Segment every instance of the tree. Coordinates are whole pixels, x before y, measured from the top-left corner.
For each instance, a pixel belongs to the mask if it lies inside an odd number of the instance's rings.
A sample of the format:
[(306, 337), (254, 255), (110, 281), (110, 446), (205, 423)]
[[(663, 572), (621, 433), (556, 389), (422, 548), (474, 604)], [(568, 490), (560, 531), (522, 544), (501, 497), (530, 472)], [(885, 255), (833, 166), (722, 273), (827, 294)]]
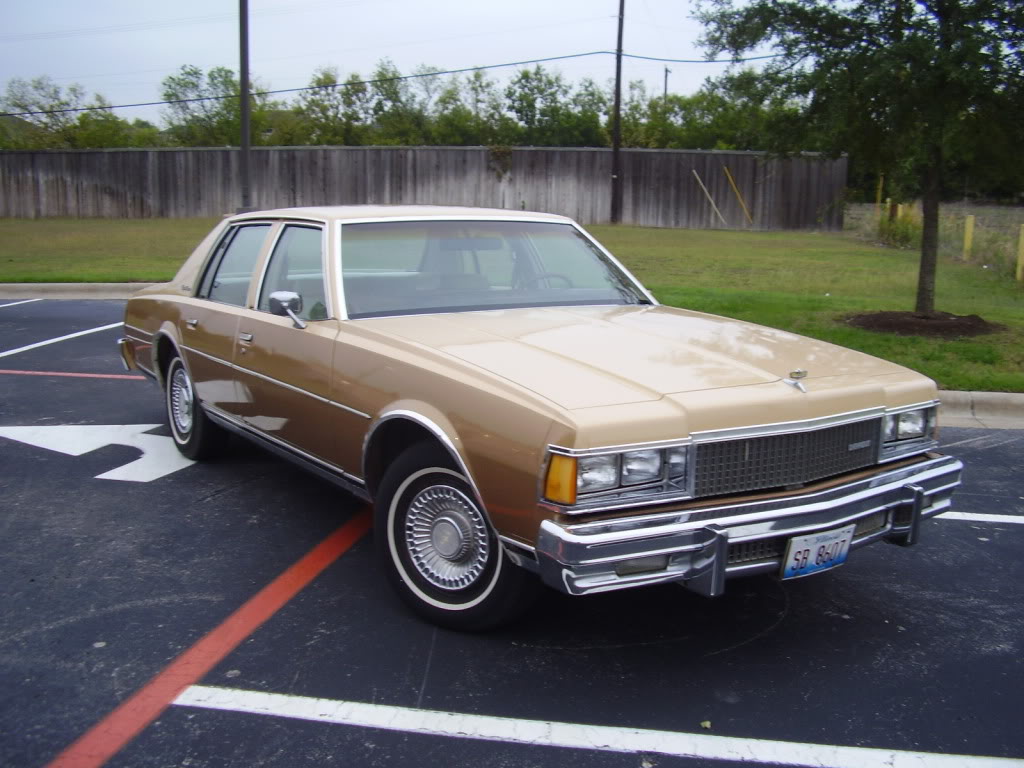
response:
[(71, 146), (74, 129), (79, 113), (72, 111), (85, 107), (85, 90), (80, 84), (72, 84), (65, 88), (58, 85), (47, 75), (28, 80), (14, 78), (8, 82), (2, 104), (4, 112), (21, 113), (41, 113), (24, 115), (22, 119), (36, 129), (27, 134), (32, 142), (45, 147), (59, 148)]
[(158, 146), (160, 142), (159, 132), (156, 127), (142, 120), (130, 122), (116, 116), (110, 108), (110, 103), (97, 93), (91, 102), (87, 102), (84, 88), (76, 83), (63, 88), (46, 75), (29, 80), (15, 78), (8, 82), (4, 95), (0, 100), (0, 110), (15, 113), (36, 113), (6, 120), (0, 125), (0, 147), (14, 149), (75, 149), (121, 147)]
[(74, 130), (73, 142), (74, 148), (106, 148), (129, 147), (140, 148), (161, 146), (163, 142), (159, 129), (154, 125), (144, 120), (136, 119), (131, 122), (116, 116), (110, 109), (97, 109), (79, 114)]
[(302, 91), (298, 99), (298, 112), (302, 119), (308, 134), (309, 143), (320, 145), (335, 145), (358, 144), (356, 138), (357, 126), (362, 120), (362, 116), (354, 115), (351, 111), (351, 95), (347, 86), (340, 83), (337, 68), (325, 67), (315, 71), (309, 85), (315, 90)]
[(570, 146), (587, 147), (605, 147), (610, 145), (610, 133), (605, 124), (610, 118), (610, 95), (590, 78), (584, 78), (575, 89), (571, 97), (567, 123), (564, 127), (562, 139)]
[(481, 135), (481, 126), (472, 110), (464, 101), (459, 79), (454, 76), (441, 90), (436, 101), (436, 111), (432, 121), (430, 138), (432, 143), (444, 146), (469, 146), (483, 143)]
[(564, 126), (570, 113), (568, 103), (570, 88), (559, 74), (548, 73), (540, 64), (531, 69), (523, 69), (514, 76), (505, 90), (508, 108), (519, 123), (520, 143), (535, 146), (560, 146)]
[(1024, 140), (1020, 103), (1024, 73), (1024, 4), (1011, 0), (851, 0), (839, 4), (828, 0), (706, 0), (697, 16), (707, 27), (702, 43), (711, 56), (727, 51), (736, 56), (768, 44), (777, 55), (767, 69), (794, 98), (807, 99), (807, 114), (833, 152), (850, 151), (890, 174), (904, 168), (918, 180), (922, 199), (923, 231), (915, 312), (924, 315), (934, 315), (939, 211), (944, 166), (951, 147), (975, 146), (996, 140), (1008, 154)]
[(368, 95), (369, 110), (372, 115), (374, 132), (372, 142), (388, 145), (418, 145), (426, 143), (427, 117), (418, 107), (408, 81), (390, 59), (382, 59), (370, 77), (370, 89)]
[[(240, 142), (240, 84), (233, 71), (224, 67), (214, 67), (206, 73), (199, 67), (184, 65), (178, 73), (166, 77), (162, 83), (162, 98), (169, 103), (164, 116), (170, 136), (175, 143), (185, 146), (237, 146)], [(253, 93), (250, 119), (253, 144), (265, 143), (265, 135), (271, 130), (268, 111), (277, 107), (263, 96)], [(258, 91), (260, 87), (253, 82), (251, 90)]]

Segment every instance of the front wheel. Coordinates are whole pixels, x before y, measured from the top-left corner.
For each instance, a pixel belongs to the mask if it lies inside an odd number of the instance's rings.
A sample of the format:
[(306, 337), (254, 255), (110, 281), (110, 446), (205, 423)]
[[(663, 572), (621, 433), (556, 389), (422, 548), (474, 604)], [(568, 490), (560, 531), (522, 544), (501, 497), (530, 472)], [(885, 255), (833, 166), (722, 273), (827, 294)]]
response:
[(175, 355), (169, 363), (165, 377), (165, 397), (168, 420), (175, 445), (184, 456), (193, 460), (199, 460), (210, 457), (218, 452), (226, 435), (219, 427), (211, 422), (199, 403), (189, 374), (180, 356)]
[(537, 579), (508, 559), (465, 477), (453, 467), (445, 452), (428, 442), (408, 448), (386, 471), (375, 504), (377, 555), (400, 597), (418, 614), (434, 624), (458, 630), (483, 630), (507, 623), (521, 614), (530, 605), (539, 585)]

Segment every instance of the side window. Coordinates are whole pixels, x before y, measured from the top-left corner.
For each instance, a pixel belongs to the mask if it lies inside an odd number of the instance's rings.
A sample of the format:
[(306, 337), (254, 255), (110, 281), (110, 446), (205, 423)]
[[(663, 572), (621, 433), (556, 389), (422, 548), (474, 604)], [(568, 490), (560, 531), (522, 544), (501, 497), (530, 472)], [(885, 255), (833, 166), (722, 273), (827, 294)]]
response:
[(208, 266), (198, 296), (215, 301), (244, 307), (253, 270), (267, 234), (270, 228), (269, 224), (238, 226), (223, 239)]
[(276, 291), (287, 291), (298, 293), (302, 299), (302, 310), (297, 313), (304, 320), (322, 320), (328, 318), (322, 261), (322, 229), (296, 225), (287, 225), (283, 229), (270, 258), (257, 306), (258, 310), (269, 311), (270, 295)]

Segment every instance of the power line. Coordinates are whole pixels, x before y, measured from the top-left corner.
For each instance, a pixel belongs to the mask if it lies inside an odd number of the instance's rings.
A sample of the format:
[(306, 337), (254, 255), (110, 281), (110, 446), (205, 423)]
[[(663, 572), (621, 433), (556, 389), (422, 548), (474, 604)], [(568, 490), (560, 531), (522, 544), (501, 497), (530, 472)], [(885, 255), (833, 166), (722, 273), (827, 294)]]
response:
[(778, 58), (781, 54), (775, 54), (733, 59), (707, 60), (691, 60), (644, 56), (623, 53), (623, 57), (634, 59), (668, 63), (699, 64), (707, 64), (740, 63)]
[[(393, 77), (343, 82), (325, 85), (269, 90), (254, 92), (252, 96), (268, 96), (311, 91), (319, 91), (345, 87), (411, 80), (419, 78), (458, 74), (580, 58), (601, 55), (615, 55), (615, 51), (593, 51), (587, 52), (497, 64), (401, 75)], [(84, 112), (173, 105), (237, 99), (237, 95), (213, 96), (115, 105), (84, 107), (11, 113), (0, 113), (0, 117), (21, 117)], [(773, 55), (736, 59), (714, 60), (688, 60), (643, 56), (623, 53), (623, 57), (657, 62), (695, 64), (728, 64), (777, 58)]]

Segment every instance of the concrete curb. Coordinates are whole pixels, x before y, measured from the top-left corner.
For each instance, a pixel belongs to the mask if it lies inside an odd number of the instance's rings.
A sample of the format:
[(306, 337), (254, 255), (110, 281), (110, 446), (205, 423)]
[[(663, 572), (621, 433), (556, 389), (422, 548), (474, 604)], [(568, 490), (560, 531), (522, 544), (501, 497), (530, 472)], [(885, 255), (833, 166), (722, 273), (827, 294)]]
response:
[[(942, 426), (999, 429), (1024, 429), (1024, 394), (1015, 393), (940, 391), (939, 398), (942, 404), (940, 422)], [(0, 285), (0, 300), (11, 300), (41, 298), (62, 299), (125, 300), (135, 292), (153, 283), (9, 283)]]
[(29, 299), (33, 298), (64, 299), (125, 300), (138, 290), (154, 284), (152, 283), (8, 283), (0, 285), (0, 299)]
[(941, 426), (1009, 429), (1024, 429), (1024, 394), (1014, 393), (948, 391), (940, 391), (939, 396), (942, 406), (940, 413), (940, 422)]

